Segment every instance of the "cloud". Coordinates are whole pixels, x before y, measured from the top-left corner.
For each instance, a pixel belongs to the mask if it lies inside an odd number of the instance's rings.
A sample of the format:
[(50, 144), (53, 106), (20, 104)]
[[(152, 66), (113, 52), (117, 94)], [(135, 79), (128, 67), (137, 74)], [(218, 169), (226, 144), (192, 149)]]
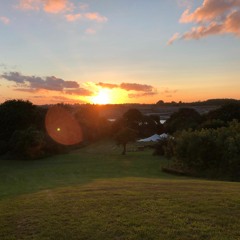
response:
[(175, 38), (172, 37), (169, 41), (171, 44), (178, 39), (184, 39), (188, 40), (193, 39), (200, 39), (212, 35), (227, 34), (231, 34), (235, 36), (240, 37), (240, 0), (204, 0), (202, 5), (192, 12), (190, 8), (186, 9), (182, 15), (179, 21), (181, 23), (193, 23), (197, 25), (195, 26), (185, 33)]
[(39, 0), (20, 0), (18, 5), (17, 6), (18, 9), (27, 10), (38, 10), (40, 9), (40, 5), (41, 1)]
[(13, 81), (17, 83), (23, 83), (25, 82), (24, 75), (23, 77), (20, 73), (16, 72), (9, 72), (11, 73), (6, 73), (1, 75), (1, 78), (3, 78), (9, 81)]
[[(136, 98), (146, 96), (156, 95), (157, 93), (156, 89), (154, 89), (154, 87), (150, 85), (134, 83), (121, 83), (120, 85), (100, 82), (95, 85), (100, 86), (103, 88), (107, 88), (112, 89), (117, 88), (130, 92), (132, 91), (136, 93), (128, 93), (129, 98)], [(137, 93), (135, 92), (139, 92)]]
[(82, 18), (82, 14), (78, 13), (80, 14), (69, 14), (65, 15), (66, 20), (70, 22), (72, 22), (77, 21), (77, 20)]
[(165, 90), (161, 92), (162, 96), (163, 94), (164, 96), (170, 98), (168, 97), (173, 97), (178, 91), (179, 90), (175, 89), (172, 90), (168, 88), (165, 89)]
[(84, 14), (84, 18), (88, 20), (93, 21), (100, 23), (103, 23), (108, 21), (108, 19), (104, 16), (103, 16), (96, 12), (89, 12)]
[(128, 91), (132, 91), (130, 90), (136, 91), (151, 92), (153, 91), (153, 87), (149, 85), (145, 85), (136, 83), (122, 83), (121, 85), (120, 83), (120, 88), (125, 90)]
[(100, 82), (95, 85), (100, 86), (102, 86), (100, 87), (112, 89), (115, 88), (119, 88), (119, 85), (115, 84), (106, 83)]
[(52, 13), (54, 14), (62, 12), (71, 11), (73, 10), (74, 6), (74, 4), (68, 0), (20, 0), (18, 6), (16, 6), (20, 9), (25, 10), (42, 10), (48, 13)]
[[(94, 22), (94, 27), (90, 26), (85, 31), (86, 34), (95, 34), (99, 29), (98, 25), (101, 24), (108, 22), (108, 18), (104, 16), (97, 12), (94, 12), (88, 11), (89, 6), (86, 4), (82, 3), (78, 3), (74, 4), (72, 0), (17, 0), (19, 4), (15, 7), (18, 9), (28, 11), (42, 11), (49, 14), (54, 14), (58, 16), (60, 16), (68, 22), (71, 23), (79, 21), (84, 22)], [(6, 23), (7, 19), (0, 18), (0, 21), (4, 21)]]
[(168, 45), (172, 45), (178, 38), (179, 40), (180, 34), (179, 33), (175, 33), (169, 40), (167, 44)]
[(177, 89), (173, 90), (169, 90), (168, 88), (166, 89), (161, 93), (166, 94), (173, 94), (179, 91)]
[(107, 22), (108, 20), (107, 18), (103, 16), (98, 13), (94, 12), (96, 13), (87, 12), (89, 13), (84, 13), (80, 14), (82, 13), (74, 14), (67, 14), (65, 15), (65, 19), (70, 22), (73, 22), (79, 20), (92, 21), (96, 22), (101, 23)]
[(147, 96), (151, 96), (159, 94), (156, 92), (144, 92), (146, 93), (132, 94), (128, 94), (128, 97), (131, 98), (137, 98)]
[(44, 6), (44, 10), (49, 13), (57, 13), (62, 12), (71, 11), (74, 7), (73, 3), (72, 3), (67, 0), (45, 0)]
[(67, 94), (74, 95), (81, 95), (83, 96), (92, 95), (92, 92), (88, 90), (81, 88), (80, 87), (78, 83), (74, 81), (68, 81), (52, 76), (44, 78), (35, 76), (30, 76), (22, 75), (21, 73), (17, 72), (11, 72), (0, 75), (0, 77), (6, 80), (14, 82), (18, 84), (18, 88), (14, 89), (17, 91), (31, 92), (32, 93), (42, 90), (54, 91), (63, 92)]
[(65, 94), (83, 96), (92, 96), (93, 94), (93, 92), (84, 88), (76, 88), (78, 89), (67, 90), (66, 89)]
[(0, 21), (6, 25), (10, 23), (10, 19), (4, 16), (1, 16), (0, 19)]

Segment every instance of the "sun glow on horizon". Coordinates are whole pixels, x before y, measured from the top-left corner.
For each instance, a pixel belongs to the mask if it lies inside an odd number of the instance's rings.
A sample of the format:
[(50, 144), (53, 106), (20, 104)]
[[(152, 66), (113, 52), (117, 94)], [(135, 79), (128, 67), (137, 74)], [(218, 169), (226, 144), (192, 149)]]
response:
[(97, 95), (92, 97), (91, 101), (95, 104), (107, 104), (111, 103), (110, 94), (109, 90), (110, 91), (111, 90), (105, 89), (100, 89)]

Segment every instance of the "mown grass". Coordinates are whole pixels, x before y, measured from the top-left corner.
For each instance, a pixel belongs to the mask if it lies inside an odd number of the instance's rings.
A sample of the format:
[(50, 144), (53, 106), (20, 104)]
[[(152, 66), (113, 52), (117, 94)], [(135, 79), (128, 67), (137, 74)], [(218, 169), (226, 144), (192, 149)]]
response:
[(39, 191), (40, 190), (65, 186), (69, 186), (75, 184), (83, 184), (96, 180), (94, 179), (133, 177), (160, 178), (173, 178), (174, 176), (161, 172), (161, 168), (162, 164), (166, 164), (166, 160), (152, 155), (151, 151), (139, 152), (130, 152), (125, 156), (120, 155), (121, 149), (111, 142), (100, 142), (92, 145), (86, 148), (73, 152), (69, 154), (59, 155), (49, 158), (29, 161), (0, 160), (0, 199), (10, 196)]
[(231, 183), (185, 180), (166, 180), (137, 178), (135, 179), (118, 179), (98, 180), (83, 186), (84, 185), (47, 190), (32, 194), (25, 195), (0, 201), (0, 239), (76, 239), (89, 239), (96, 240), (103, 239), (110, 240), (114, 239), (123, 240), (129, 239), (158, 240), (190, 239), (195, 240), (236, 240), (240, 238), (239, 228), (240, 224), (240, 201), (239, 184)]
[(52, 158), (34, 161), (1, 161), (0, 182), (1, 199), (0, 204), (0, 240), (7, 240), (32, 239), (41, 240), (54, 239), (114, 240), (240, 240), (239, 228), (240, 224), (240, 183), (235, 183), (199, 180), (187, 178), (174, 177), (161, 172), (161, 166), (167, 162), (159, 157), (152, 156), (151, 152), (131, 152), (124, 156), (120, 155), (121, 150), (110, 143), (100, 143), (70, 154), (56, 156)]

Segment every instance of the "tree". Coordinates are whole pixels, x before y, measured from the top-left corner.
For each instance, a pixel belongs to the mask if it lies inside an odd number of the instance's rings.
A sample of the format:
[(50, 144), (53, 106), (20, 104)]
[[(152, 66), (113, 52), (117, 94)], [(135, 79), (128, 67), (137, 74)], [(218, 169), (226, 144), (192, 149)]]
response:
[(166, 122), (165, 124), (166, 128), (169, 133), (173, 133), (177, 131), (181, 131), (182, 130), (191, 128), (192, 129), (196, 129), (199, 124), (201, 123), (202, 119), (201, 115), (194, 109), (190, 108), (182, 108), (177, 112), (173, 113), (170, 117)]
[(227, 104), (215, 110), (209, 112), (206, 116), (207, 119), (210, 120), (217, 119), (222, 121), (226, 123), (227, 122), (231, 121), (235, 119), (240, 120), (240, 103), (238, 102), (234, 102)]
[(135, 141), (137, 137), (137, 132), (134, 130), (130, 128), (125, 128), (127, 127), (123, 128), (116, 134), (115, 139), (118, 145), (122, 145), (123, 146), (123, 150), (122, 155), (125, 155), (126, 153), (126, 149), (127, 143)]
[(141, 112), (139, 110), (132, 108), (134, 109), (129, 109), (128, 111), (123, 114), (123, 119), (125, 122), (125, 126), (136, 130), (139, 130), (139, 127), (143, 120), (143, 116)]
[(9, 100), (0, 105), (0, 139), (3, 140), (8, 141), (16, 130), (23, 130), (35, 125), (37, 119), (36, 114), (36, 106), (34, 106), (31, 102), (27, 101), (19, 100)]

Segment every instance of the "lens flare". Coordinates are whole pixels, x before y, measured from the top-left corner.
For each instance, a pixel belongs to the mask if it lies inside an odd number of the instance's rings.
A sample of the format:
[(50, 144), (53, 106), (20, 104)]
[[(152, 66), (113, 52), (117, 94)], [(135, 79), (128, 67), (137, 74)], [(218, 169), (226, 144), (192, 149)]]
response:
[(83, 141), (83, 137), (82, 130), (80, 126), (76, 120), (71, 114), (71, 113), (61, 106), (52, 106), (48, 111), (46, 115), (45, 122), (46, 129), (50, 137), (55, 141), (61, 144), (66, 145), (72, 145), (77, 144)]

